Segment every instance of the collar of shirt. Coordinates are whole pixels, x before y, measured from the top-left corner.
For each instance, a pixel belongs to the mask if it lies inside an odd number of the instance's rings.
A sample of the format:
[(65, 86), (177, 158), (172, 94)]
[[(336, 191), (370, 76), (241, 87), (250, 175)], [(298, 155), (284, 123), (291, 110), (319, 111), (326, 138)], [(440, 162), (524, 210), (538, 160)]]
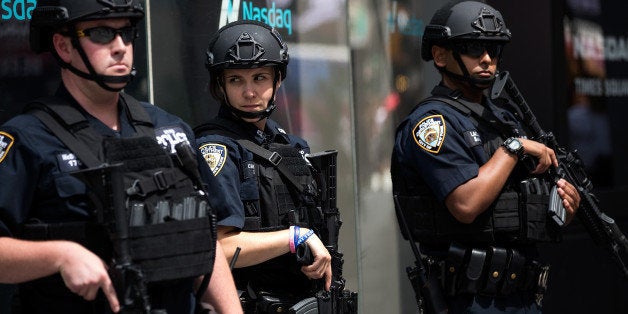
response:
[(247, 138), (254, 140), (257, 144), (264, 145), (262, 144), (277, 143), (288, 144), (289, 140), (288, 136), (284, 129), (276, 122), (268, 117), (267, 119), (264, 131), (259, 129), (252, 123), (246, 122), (232, 114), (230, 110), (222, 105), (219, 111), (218, 116), (232, 121), (241, 129), (237, 132), (245, 134)]
[(133, 136), (135, 133), (133, 128), (126, 114), (126, 110), (123, 108), (120, 99), (118, 102), (118, 110), (120, 129), (118, 130), (113, 130), (96, 118), (87, 112), (72, 96), (62, 83), (56, 92), (55, 96), (62, 98), (81, 112), (95, 131), (104, 136), (111, 137), (122, 137), (124, 138)]

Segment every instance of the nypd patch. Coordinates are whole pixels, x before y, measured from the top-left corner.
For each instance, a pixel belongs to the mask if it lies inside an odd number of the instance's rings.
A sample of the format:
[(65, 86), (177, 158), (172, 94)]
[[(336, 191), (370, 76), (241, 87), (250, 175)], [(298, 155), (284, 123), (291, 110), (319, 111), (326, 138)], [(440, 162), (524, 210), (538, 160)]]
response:
[(226, 161), (227, 151), (226, 146), (219, 144), (213, 144), (211, 143), (202, 145), (199, 149), (205, 160), (209, 166), (215, 177), (220, 172)]
[(157, 129), (155, 131), (156, 140), (164, 149), (170, 153), (176, 153), (175, 145), (176, 145), (182, 142), (189, 142), (186, 134), (181, 127), (168, 127)]
[(14, 142), (14, 137), (9, 134), (5, 132), (1, 131), (0, 132), (0, 163), (4, 160), (12, 146)]
[(440, 150), (446, 134), (446, 128), (445, 121), (442, 115), (432, 115), (421, 120), (413, 129), (413, 137), (418, 146), (427, 151), (433, 153), (438, 153)]

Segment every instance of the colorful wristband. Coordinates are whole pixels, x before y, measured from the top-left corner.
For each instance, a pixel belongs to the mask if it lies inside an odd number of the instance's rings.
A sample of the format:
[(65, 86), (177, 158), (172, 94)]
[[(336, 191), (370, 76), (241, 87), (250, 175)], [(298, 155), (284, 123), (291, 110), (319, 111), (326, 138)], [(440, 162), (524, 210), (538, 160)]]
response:
[(310, 229), (308, 232), (298, 238), (296, 242), (295, 240), (295, 247), (297, 247), (303, 243), (311, 236), (314, 234), (314, 231)]
[(290, 252), (292, 253), (296, 253), (296, 242), (298, 239), (300, 231), (298, 226), (290, 226), (289, 241)]
[(291, 253), (295, 253), (294, 236), (294, 226), (290, 226), (289, 229), (289, 245), (290, 251)]

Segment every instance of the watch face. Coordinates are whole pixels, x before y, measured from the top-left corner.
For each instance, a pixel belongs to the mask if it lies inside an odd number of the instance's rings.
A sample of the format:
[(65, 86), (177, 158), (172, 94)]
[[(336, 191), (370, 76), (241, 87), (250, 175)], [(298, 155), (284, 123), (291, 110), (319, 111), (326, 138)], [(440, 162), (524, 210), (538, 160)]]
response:
[(512, 139), (508, 144), (508, 146), (512, 151), (516, 151), (520, 149), (522, 146), (520, 141), (516, 139)]

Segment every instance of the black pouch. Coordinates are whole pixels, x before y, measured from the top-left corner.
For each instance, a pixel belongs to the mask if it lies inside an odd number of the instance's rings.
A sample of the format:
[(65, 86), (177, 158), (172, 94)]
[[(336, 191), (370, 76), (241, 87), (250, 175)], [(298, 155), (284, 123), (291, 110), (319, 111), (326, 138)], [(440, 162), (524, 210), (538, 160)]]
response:
[(487, 251), (480, 249), (472, 249), (470, 255), (469, 260), (466, 266), (466, 269), (463, 275), (460, 279), (460, 293), (465, 293), (476, 294), (482, 287), (482, 277), (484, 266), (487, 256)]
[(459, 275), (462, 270), (462, 266), (464, 262), (466, 253), (466, 249), (455, 244), (451, 244), (449, 248), (447, 257), (445, 262), (444, 281), (445, 293), (448, 295), (455, 295), (457, 291), (458, 286), (457, 285)]
[(503, 248), (491, 247), (489, 253), (490, 257), (490, 261), (486, 276), (486, 284), (484, 288), (481, 292), (482, 294), (494, 296), (498, 294), (499, 285), (504, 277), (504, 271), (506, 267), (508, 257), (508, 253), (507, 249)]
[(516, 250), (510, 250), (510, 259), (505, 275), (504, 283), (503, 283), (501, 291), (502, 295), (508, 295), (518, 290), (518, 289), (522, 284), (522, 278), (524, 274), (525, 258)]
[(133, 227), (130, 227), (128, 240), (129, 250), (134, 262), (141, 266), (146, 282), (153, 282), (198, 276), (212, 272), (215, 250), (214, 235), (210, 226), (213, 222), (211, 217), (202, 217), (193, 219), (180, 221), (169, 221), (164, 223)]

